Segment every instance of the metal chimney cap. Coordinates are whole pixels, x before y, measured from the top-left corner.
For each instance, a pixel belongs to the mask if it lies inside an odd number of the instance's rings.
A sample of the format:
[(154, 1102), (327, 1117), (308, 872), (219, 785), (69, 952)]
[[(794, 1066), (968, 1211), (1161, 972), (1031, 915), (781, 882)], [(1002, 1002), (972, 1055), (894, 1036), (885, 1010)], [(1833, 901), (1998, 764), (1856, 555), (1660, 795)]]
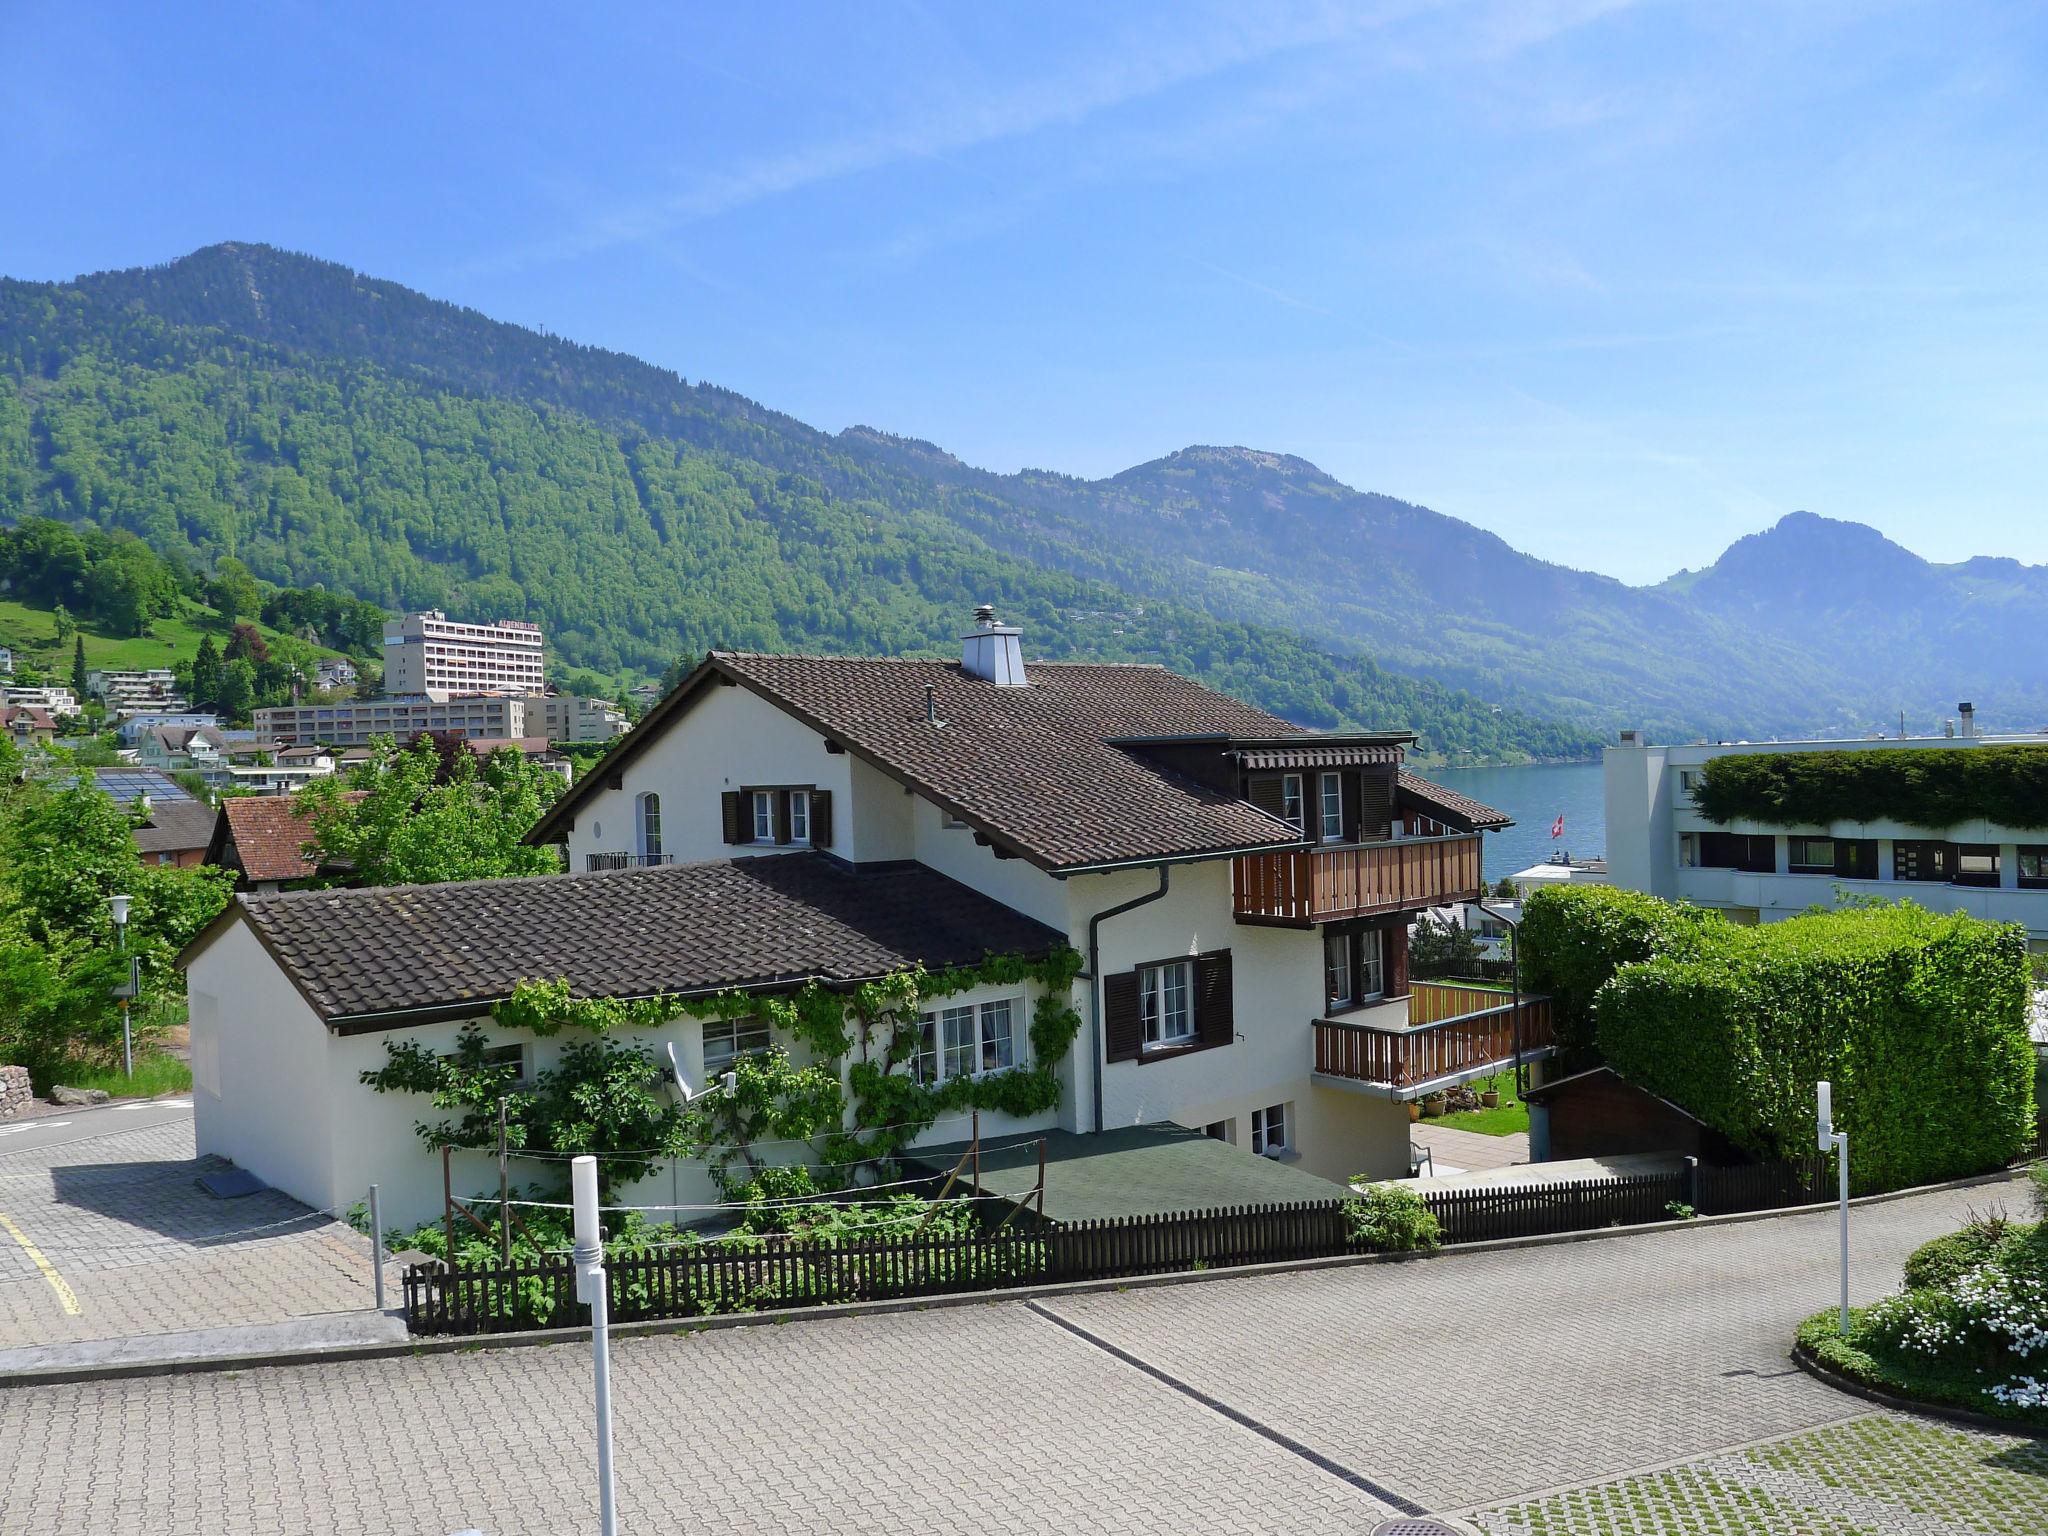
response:
[(976, 622), (983, 625), (992, 625), (995, 621), (995, 611), (992, 604), (984, 604), (975, 605), (974, 614)]

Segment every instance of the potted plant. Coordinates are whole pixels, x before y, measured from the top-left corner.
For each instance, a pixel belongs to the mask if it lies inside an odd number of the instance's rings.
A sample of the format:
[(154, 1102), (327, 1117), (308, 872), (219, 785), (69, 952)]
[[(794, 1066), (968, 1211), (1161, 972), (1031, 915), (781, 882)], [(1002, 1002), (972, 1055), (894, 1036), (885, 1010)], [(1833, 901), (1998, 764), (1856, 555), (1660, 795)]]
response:
[(1489, 1109), (1498, 1108), (1500, 1101), (1497, 1076), (1490, 1076), (1482, 1080), (1482, 1087), (1478, 1097), (1482, 1108)]
[(1411, 1123), (1418, 1121), (1421, 1117), (1421, 1106), (1419, 1102), (1411, 1100), (1407, 1105), (1409, 1116)]
[(1442, 1091), (1424, 1097), (1421, 1102), (1423, 1116), (1430, 1118), (1441, 1117), (1445, 1112), (1447, 1105), (1447, 1097)]

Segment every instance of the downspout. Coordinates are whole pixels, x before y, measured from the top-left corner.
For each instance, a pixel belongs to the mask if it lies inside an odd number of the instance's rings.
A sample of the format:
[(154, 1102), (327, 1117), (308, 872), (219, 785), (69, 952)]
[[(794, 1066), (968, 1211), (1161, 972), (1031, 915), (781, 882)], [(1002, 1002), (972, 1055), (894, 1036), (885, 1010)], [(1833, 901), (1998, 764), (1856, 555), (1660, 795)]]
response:
[(1103, 1023), (1104, 998), (1100, 959), (1099, 929), (1103, 921), (1157, 901), (1168, 894), (1170, 866), (1162, 861), (1157, 867), (1159, 880), (1156, 890), (1092, 915), (1089, 921), (1088, 940), (1088, 973), (1091, 989), (1093, 1060), (1092, 1066), (1094, 1129), (1098, 1133), (1104, 1128), (1103, 1077), (1106, 1065)]

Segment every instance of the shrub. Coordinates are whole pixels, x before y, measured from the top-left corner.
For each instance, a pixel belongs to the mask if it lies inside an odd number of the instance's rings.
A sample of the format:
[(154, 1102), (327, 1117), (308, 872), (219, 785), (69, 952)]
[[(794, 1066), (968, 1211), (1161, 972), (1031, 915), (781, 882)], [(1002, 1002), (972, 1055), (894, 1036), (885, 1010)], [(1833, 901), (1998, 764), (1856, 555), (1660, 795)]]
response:
[(2008, 1164), (2031, 1140), (2034, 1110), (2024, 930), (1901, 905), (1817, 913), (1755, 928), (1726, 923), (1704, 930), (1694, 950), (1621, 967), (1598, 991), (1594, 1007), (1597, 1043), (1611, 1065), (1631, 1082), (1680, 1106), (1760, 1158), (1804, 1154), (1815, 1128), (1814, 1082), (1833, 1081), (1840, 1126), (1850, 1135), (1852, 1182), (1865, 1193), (1958, 1176)]
[(2011, 1230), (2010, 1223), (1995, 1217), (1976, 1220), (1956, 1232), (1933, 1239), (1914, 1251), (1904, 1263), (1904, 1283), (1910, 1289), (1950, 1286), (1968, 1270), (1991, 1260)]
[(1569, 885), (1531, 893), (1518, 935), (1524, 990), (1551, 996), (1560, 1041), (1568, 1050), (1592, 1044), (1592, 1007), (1595, 994), (1621, 966), (1666, 955), (1695, 953), (1706, 935), (1730, 925), (1719, 914), (1669, 903), (1643, 893), (1607, 886)]
[(1780, 825), (1824, 827), (1839, 821), (1893, 821), (1937, 831), (1978, 817), (2011, 827), (2048, 828), (2048, 747), (2024, 746), (1734, 754), (1708, 760), (1694, 798), (1703, 816), (1718, 823), (1743, 820)]
[(1440, 1245), (1440, 1223), (1421, 1196), (1413, 1190), (1382, 1184), (1373, 1186), (1363, 1195), (1345, 1203), (1344, 1212), (1354, 1244), (1373, 1251), (1386, 1252), (1435, 1251)]

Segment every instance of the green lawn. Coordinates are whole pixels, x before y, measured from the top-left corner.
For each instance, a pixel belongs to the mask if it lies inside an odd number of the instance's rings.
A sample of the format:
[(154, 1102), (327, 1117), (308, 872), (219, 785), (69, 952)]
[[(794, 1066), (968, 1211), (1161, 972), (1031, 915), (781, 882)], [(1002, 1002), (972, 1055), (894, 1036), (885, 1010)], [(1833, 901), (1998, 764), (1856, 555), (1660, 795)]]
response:
[[(1527, 1107), (1515, 1095), (1513, 1070), (1501, 1072), (1494, 1081), (1501, 1096), (1497, 1108), (1453, 1112), (1433, 1119), (1427, 1118), (1421, 1123), (1439, 1125), (1454, 1129), (1496, 1136), (1505, 1136), (1528, 1132), (1529, 1118)], [(1477, 1092), (1489, 1085), (1482, 1079), (1469, 1085)]]
[[(213, 609), (190, 602), (181, 616), (152, 620), (150, 635), (142, 637), (103, 636), (81, 622), (88, 669), (132, 669), (169, 668), (196, 655), (203, 634), (214, 633), (217, 645), (224, 644), (228, 629)], [(42, 672), (56, 685), (70, 684), (73, 641), (57, 642), (54, 612), (12, 600), (0, 600), (0, 644), (12, 647), (18, 668), (26, 662)], [(278, 639), (278, 632), (260, 624), (256, 626), (267, 638)], [(315, 647), (322, 656), (341, 654), (324, 647)]]

